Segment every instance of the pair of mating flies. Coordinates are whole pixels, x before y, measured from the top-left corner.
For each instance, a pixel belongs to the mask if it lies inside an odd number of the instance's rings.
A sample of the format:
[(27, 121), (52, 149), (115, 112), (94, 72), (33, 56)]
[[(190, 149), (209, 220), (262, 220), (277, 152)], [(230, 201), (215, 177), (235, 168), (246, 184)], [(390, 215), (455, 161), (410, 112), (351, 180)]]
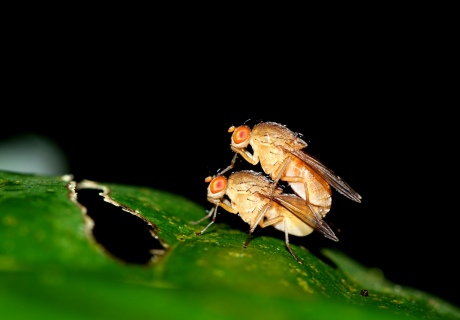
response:
[[(231, 148), (235, 154), (229, 166), (213, 177), (207, 177), (205, 181), (209, 183), (207, 190), (207, 200), (215, 205), (204, 218), (191, 223), (196, 224), (212, 217), (211, 222), (197, 234), (202, 234), (211, 225), (215, 222), (218, 206), (231, 213), (238, 214), (250, 227), (249, 234), (244, 245), (244, 249), (248, 245), (250, 237), (257, 226), (265, 227), (271, 226), (285, 233), (285, 241), (287, 249), (298, 262), (303, 263), (295, 254), (289, 244), (289, 234), (297, 236), (307, 236), (315, 230), (327, 238), (337, 242), (338, 240), (333, 231), (323, 219), (331, 208), (331, 186), (337, 191), (352, 200), (361, 203), (361, 196), (355, 191), (343, 180), (319, 161), (304, 151), (307, 145), (298, 135), (282, 125), (274, 122), (262, 122), (251, 128), (245, 124), (236, 128), (232, 126), (228, 131), (232, 133), (231, 142)], [(232, 172), (227, 179), (223, 174), (233, 168), (238, 155), (253, 165), (260, 163), (263, 170), (270, 178), (260, 173), (250, 170)], [(278, 184), (280, 180), (288, 183), (295, 194), (284, 193), (282, 188)], [(248, 149), (249, 145), (252, 149), (252, 154)]]

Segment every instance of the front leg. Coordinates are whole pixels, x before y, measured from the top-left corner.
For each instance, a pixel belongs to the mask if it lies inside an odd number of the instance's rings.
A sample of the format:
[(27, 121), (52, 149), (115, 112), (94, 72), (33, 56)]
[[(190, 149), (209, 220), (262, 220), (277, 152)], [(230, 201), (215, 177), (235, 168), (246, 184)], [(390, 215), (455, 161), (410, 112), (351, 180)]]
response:
[(194, 233), (197, 235), (202, 235), (215, 221), (217, 213), (217, 209), (219, 205), (220, 204), (216, 204), (209, 212), (206, 216), (197, 221), (193, 222), (190, 223), (195, 224), (199, 223), (204, 220), (211, 217), (212, 215), (212, 219), (210, 223), (204, 228), (199, 232)]
[(239, 149), (235, 147), (231, 146), (232, 151), (236, 152), (235, 153), (235, 154), (229, 166), (228, 166), (220, 172), (219, 173), (218, 175), (221, 175), (234, 168), (234, 167), (238, 154), (240, 154), (245, 160), (253, 165), (256, 165), (259, 161), (259, 159), (257, 155), (252, 154), (248, 151), (245, 149)]
[(212, 215), (212, 219), (210, 223), (203, 229), (199, 232), (196, 233), (196, 235), (200, 235), (202, 234), (215, 222), (217, 214), (217, 208), (220, 206), (226, 210), (227, 211), (234, 214), (238, 213), (238, 210), (232, 207), (230, 202), (226, 199), (224, 199), (224, 200), (215, 204), (215, 205), (206, 216), (195, 222), (192, 222), (192, 224), (196, 224), (199, 223), (207, 218), (210, 218)]
[(259, 163), (259, 158), (257, 154), (251, 154), (248, 150), (243, 148), (241, 149), (231, 146), (231, 148), (235, 153), (239, 154), (248, 162), (253, 165), (255, 165)]
[(226, 172), (234, 168), (234, 165), (236, 161), (238, 154), (239, 153), (235, 153), (235, 154), (232, 160), (230, 165), (226, 168), (220, 172), (219, 173), (218, 175), (222, 175)]

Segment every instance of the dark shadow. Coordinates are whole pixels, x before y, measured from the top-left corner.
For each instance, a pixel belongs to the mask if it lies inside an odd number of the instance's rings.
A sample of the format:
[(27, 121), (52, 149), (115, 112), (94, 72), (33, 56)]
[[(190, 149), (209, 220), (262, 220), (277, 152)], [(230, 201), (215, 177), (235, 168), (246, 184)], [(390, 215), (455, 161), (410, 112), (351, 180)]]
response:
[(99, 194), (103, 190), (91, 189), (80, 189), (77, 193), (77, 199), (80, 204), (87, 208), (87, 214), (94, 222), (94, 226), (92, 230), (93, 235), (96, 241), (106, 249), (110, 254), (127, 263), (140, 264), (148, 264), (155, 256), (153, 252), (165, 252), (165, 248), (161, 244), (151, 233), (154, 227), (139, 217), (123, 210), (119, 207), (105, 201), (103, 197)]

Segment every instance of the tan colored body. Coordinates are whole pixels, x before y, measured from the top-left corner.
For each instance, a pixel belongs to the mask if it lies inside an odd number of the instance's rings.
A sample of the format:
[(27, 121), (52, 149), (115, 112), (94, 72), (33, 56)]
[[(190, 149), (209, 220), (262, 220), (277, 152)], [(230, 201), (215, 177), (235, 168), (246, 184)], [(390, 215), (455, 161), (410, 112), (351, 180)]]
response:
[[(263, 122), (254, 126), (252, 130), (245, 126), (236, 128), (231, 127), (228, 132), (233, 132), (231, 143), (231, 149), (236, 153), (232, 163), (224, 172), (233, 167), (237, 154), (241, 155), (245, 160), (254, 165), (260, 162), (262, 168), (277, 184), (279, 180), (288, 182), (293, 191), (306, 201), (312, 211), (324, 217), (331, 208), (331, 184), (338, 191), (354, 201), (360, 202), (362, 197), (346, 184), (340, 177), (336, 176), (333, 172), (303, 150), (308, 144), (297, 136), (298, 135), (278, 123), (272, 122)], [(253, 154), (246, 149), (248, 145), (252, 146)]]
[[(204, 218), (196, 222), (200, 222), (207, 218), (213, 216), (212, 221), (199, 233), (201, 234), (214, 222), (217, 214), (217, 209), (219, 206), (231, 213), (238, 214), (244, 221), (250, 225), (250, 230), (249, 235), (253, 232), (258, 225), (263, 228), (271, 226), (285, 233), (285, 241), (287, 247), (295, 259), (300, 262), (289, 245), (289, 234), (297, 236), (306, 236), (316, 230), (331, 240), (338, 241), (334, 233), (325, 222), (311, 211), (305, 200), (294, 194), (286, 194), (282, 193), (282, 189), (278, 187), (273, 188), (273, 182), (261, 174), (250, 170), (246, 170), (232, 173), (227, 179), (221, 175), (213, 178), (208, 185), (207, 200), (216, 205)], [(246, 247), (249, 240), (249, 236), (244, 246)]]

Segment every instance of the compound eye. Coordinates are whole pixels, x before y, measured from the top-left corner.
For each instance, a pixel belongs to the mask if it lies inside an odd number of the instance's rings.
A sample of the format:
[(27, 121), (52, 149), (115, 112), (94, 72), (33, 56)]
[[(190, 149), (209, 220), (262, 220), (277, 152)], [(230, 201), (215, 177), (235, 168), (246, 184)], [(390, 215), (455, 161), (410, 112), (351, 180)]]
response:
[(210, 189), (211, 193), (216, 194), (222, 191), (226, 188), (227, 183), (227, 179), (226, 178), (222, 176), (219, 176), (215, 178), (210, 182), (209, 191)]
[(251, 132), (250, 128), (248, 126), (244, 126), (244, 125), (235, 129), (232, 137), (235, 144), (237, 144), (237, 145), (242, 143), (249, 139)]

